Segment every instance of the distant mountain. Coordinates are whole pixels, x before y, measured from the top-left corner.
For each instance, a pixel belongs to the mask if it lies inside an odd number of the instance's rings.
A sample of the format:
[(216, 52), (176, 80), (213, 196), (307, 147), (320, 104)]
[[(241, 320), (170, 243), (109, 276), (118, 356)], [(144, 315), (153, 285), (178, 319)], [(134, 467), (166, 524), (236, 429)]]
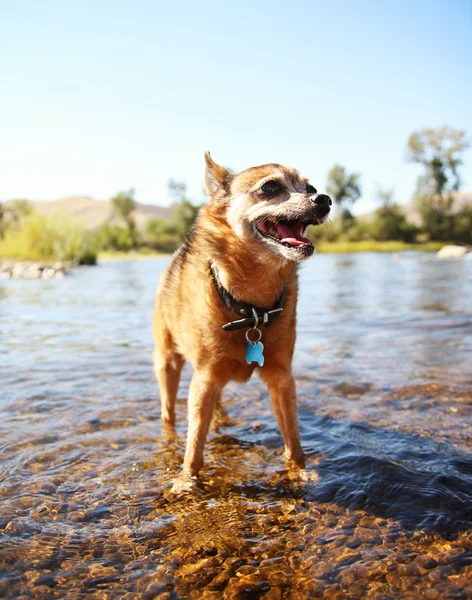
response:
[[(98, 200), (85, 196), (73, 196), (51, 201), (30, 201), (37, 212), (44, 215), (54, 213), (59, 213), (82, 222), (86, 228), (92, 230), (97, 229), (105, 223), (110, 223), (123, 224), (121, 220), (114, 214), (110, 200)], [(138, 203), (137, 208), (133, 213), (138, 229), (144, 229), (148, 221), (156, 219), (160, 219), (169, 220), (172, 216), (174, 209), (172, 206), (168, 207)]]
[[(110, 223), (123, 224), (122, 220), (114, 214), (110, 200), (98, 200), (85, 196), (73, 196), (51, 201), (30, 201), (39, 214), (60, 213), (73, 218), (82, 222), (86, 228), (91, 230), (98, 229), (103, 223)], [(175, 210), (175, 206), (162, 206), (138, 203), (137, 208), (133, 213), (138, 229), (143, 230), (148, 221), (157, 219), (170, 220)], [(418, 225), (420, 218), (413, 201), (398, 205), (409, 221)], [(472, 192), (457, 192), (453, 212), (457, 212), (468, 205), (472, 205)], [(359, 219), (372, 220), (375, 215), (375, 210), (359, 215)], [(333, 218), (337, 218), (335, 213)]]

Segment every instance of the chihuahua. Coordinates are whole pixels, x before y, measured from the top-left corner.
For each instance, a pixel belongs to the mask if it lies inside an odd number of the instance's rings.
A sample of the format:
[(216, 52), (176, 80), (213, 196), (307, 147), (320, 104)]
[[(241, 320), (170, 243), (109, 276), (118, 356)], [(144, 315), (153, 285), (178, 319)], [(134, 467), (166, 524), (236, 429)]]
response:
[(202, 467), (204, 446), (213, 412), (226, 383), (231, 380), (246, 382), (257, 368), (268, 387), (273, 408), (284, 441), (285, 457), (300, 469), (304, 469), (304, 457), (300, 442), (296, 402), (296, 388), (291, 366), (296, 336), (296, 311), (298, 287), (297, 265), (314, 254), (315, 246), (306, 236), (306, 227), (323, 223), (329, 214), (332, 202), (328, 195), (321, 194), (296, 170), (275, 163), (253, 167), (234, 175), (214, 161), (206, 151), (205, 183), (209, 201), (202, 209), (184, 244), (178, 249), (158, 285), (153, 320), (153, 333), (155, 341), (154, 370), (160, 388), (162, 421), (170, 428), (174, 427), (176, 397), (183, 363), (188, 359), (194, 370), (188, 395), (188, 433), (182, 475), (195, 477)]

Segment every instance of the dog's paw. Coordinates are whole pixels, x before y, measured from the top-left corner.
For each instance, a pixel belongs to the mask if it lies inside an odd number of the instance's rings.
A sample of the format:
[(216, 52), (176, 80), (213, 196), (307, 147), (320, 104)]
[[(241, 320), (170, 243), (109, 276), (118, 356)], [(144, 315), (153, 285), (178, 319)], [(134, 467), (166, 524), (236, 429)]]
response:
[(188, 493), (195, 493), (199, 489), (197, 486), (197, 476), (191, 476), (186, 473), (182, 473), (174, 480), (170, 490), (171, 493), (176, 495)]
[(302, 469), (298, 471), (299, 480), (304, 483), (312, 483), (312, 484), (316, 483), (320, 480), (320, 476), (317, 472), (313, 470)]

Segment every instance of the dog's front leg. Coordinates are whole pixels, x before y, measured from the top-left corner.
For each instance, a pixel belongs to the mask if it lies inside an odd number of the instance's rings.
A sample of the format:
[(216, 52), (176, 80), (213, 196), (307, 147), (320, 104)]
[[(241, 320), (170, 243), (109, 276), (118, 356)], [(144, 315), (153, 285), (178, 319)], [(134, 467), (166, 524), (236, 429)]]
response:
[(285, 449), (285, 458), (291, 461), (298, 467), (302, 469), (305, 467), (305, 461), (300, 442), (300, 438), (297, 414), (296, 389), (294, 378), (289, 370), (284, 368), (264, 368), (261, 369), (261, 377), (267, 383), (274, 412), (284, 441)]
[(193, 476), (197, 475), (203, 465), (203, 454), (204, 446), (212, 416), (216, 403), (222, 388), (216, 383), (212, 379), (210, 374), (196, 371), (193, 376), (191, 381), (188, 400), (188, 428), (187, 441), (184, 462), (184, 472)]

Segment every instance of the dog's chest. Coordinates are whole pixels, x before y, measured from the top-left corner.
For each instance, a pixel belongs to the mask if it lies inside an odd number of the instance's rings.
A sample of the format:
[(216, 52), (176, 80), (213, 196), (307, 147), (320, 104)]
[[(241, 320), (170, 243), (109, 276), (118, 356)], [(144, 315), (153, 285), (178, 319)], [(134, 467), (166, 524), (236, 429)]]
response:
[[(222, 369), (226, 377), (230, 380), (241, 382), (247, 381), (251, 376), (256, 368), (265, 364), (269, 365), (273, 359), (276, 342), (273, 336), (266, 330), (262, 334), (261, 342), (263, 346), (263, 349), (249, 347), (246, 340), (245, 331), (231, 336), (232, 340), (220, 346), (218, 370)], [(261, 364), (261, 354), (264, 358)]]

